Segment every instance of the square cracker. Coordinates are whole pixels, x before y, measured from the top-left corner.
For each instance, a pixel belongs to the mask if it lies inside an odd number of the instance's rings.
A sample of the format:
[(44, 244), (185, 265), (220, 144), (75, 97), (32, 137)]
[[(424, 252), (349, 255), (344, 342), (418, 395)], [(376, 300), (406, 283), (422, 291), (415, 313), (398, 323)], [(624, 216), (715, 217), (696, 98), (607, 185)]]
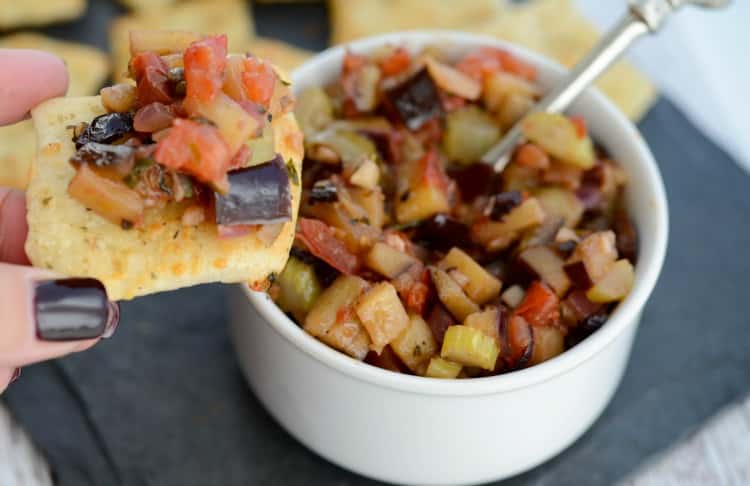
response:
[[(182, 208), (175, 203), (162, 210), (151, 209), (146, 211), (143, 227), (124, 230), (87, 209), (67, 194), (67, 186), (76, 172), (68, 161), (75, 151), (69, 126), (88, 121), (105, 112), (98, 97), (55, 98), (38, 106), (32, 113), (39, 149), (27, 193), (29, 232), (25, 250), (34, 265), (51, 269), (65, 276), (85, 276), (97, 278), (103, 282), (111, 299), (116, 300), (208, 282), (262, 282), (274, 272), (280, 272), (285, 264), (293, 241), (300, 194), (300, 185), (291, 184), (294, 219), (284, 224), (282, 232), (270, 246), (265, 246), (255, 234), (225, 239), (218, 238), (215, 224), (206, 222), (196, 227), (182, 227), (180, 220)], [(282, 154), (285, 160), (293, 159), (296, 169), (301, 170), (302, 138), (293, 116), (289, 114), (274, 121), (276, 151)]]
[(0, 30), (10, 29), (22, 26), (36, 26), (74, 19), (82, 16), (86, 8), (86, 0), (47, 0), (40, 2), (29, 0), (0, 0)]
[[(82, 44), (57, 40), (40, 34), (23, 32), (0, 38), (0, 48), (35, 49), (49, 52), (63, 59), (69, 72), (69, 81), (68, 96), (79, 96), (95, 94), (107, 78), (109, 71), (109, 60), (105, 53), (93, 47)], [(34, 129), (31, 120), (26, 120), (10, 126), (0, 128), (0, 186), (12, 187), (23, 189), (27, 186), (30, 168), (36, 149)]]
[(465, 29), (485, 21), (496, 14), (499, 4), (499, 0), (329, 0), (329, 10), (331, 17), (331, 44), (338, 44), (379, 33), (422, 28), (443, 29)]
[[(572, 0), (535, 0), (525, 4), (504, 6), (495, 18), (471, 29), (476, 32), (493, 36), (516, 43), (550, 57), (566, 67), (572, 67), (585, 56), (600, 38), (599, 32), (579, 11)], [(627, 62), (619, 62), (600, 78), (596, 84), (628, 117), (635, 121), (639, 120), (656, 100), (657, 91), (649, 79)]]
[(112, 54), (113, 76), (116, 82), (123, 82), (127, 79), (126, 74), (130, 57), (129, 46), (129, 30), (134, 29), (162, 29), (185, 30), (208, 34), (227, 34), (229, 42), (229, 52), (241, 52), (247, 45), (254, 34), (249, 3), (242, 0), (192, 0), (165, 7), (149, 9), (123, 16), (114, 21), (110, 28), (110, 45)]
[(305, 49), (299, 48), (290, 44), (275, 39), (260, 37), (255, 37), (248, 45), (246, 51), (271, 62), (288, 74), (312, 56), (313, 52)]

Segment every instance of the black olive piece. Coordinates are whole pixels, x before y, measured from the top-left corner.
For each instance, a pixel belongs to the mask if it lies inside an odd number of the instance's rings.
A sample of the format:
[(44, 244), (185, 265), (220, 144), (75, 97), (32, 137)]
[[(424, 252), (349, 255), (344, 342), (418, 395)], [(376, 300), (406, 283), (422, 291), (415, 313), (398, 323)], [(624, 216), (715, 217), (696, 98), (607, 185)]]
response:
[(276, 223), (290, 220), (292, 215), (290, 183), (286, 165), (281, 156), (277, 154), (275, 158), (266, 163), (230, 172), (228, 176), (230, 185), (229, 193), (223, 195), (215, 192), (216, 223), (223, 225), (243, 225)]
[(167, 72), (167, 76), (168, 80), (174, 83), (178, 83), (185, 80), (184, 73), (184, 68), (180, 67), (173, 67)]
[(444, 113), (436, 85), (426, 69), (422, 69), (413, 76), (401, 84), (386, 92), (386, 96), (398, 116), (408, 129), (417, 130), (430, 120), (443, 117)]
[(89, 142), (78, 149), (71, 159), (71, 163), (77, 166), (84, 163), (101, 167), (112, 165), (128, 161), (130, 158), (134, 157), (135, 150), (133, 147), (125, 145), (110, 145), (99, 143)]
[(338, 193), (336, 185), (331, 180), (322, 180), (315, 182), (310, 193), (310, 203), (333, 203), (338, 201)]
[(114, 142), (133, 131), (133, 115), (130, 113), (119, 113), (118, 112), (97, 116), (74, 141), (77, 149), (90, 142), (101, 143), (105, 144)]
[(489, 201), (485, 209), (485, 215), (494, 220), (499, 221), (514, 208), (521, 204), (522, 198), (520, 191), (510, 191), (494, 195)]
[(455, 246), (464, 247), (470, 245), (469, 237), (470, 233), (468, 226), (453, 218), (445, 214), (437, 214), (427, 219), (422, 221), (416, 229), (415, 240), (430, 248), (439, 249), (448, 249)]

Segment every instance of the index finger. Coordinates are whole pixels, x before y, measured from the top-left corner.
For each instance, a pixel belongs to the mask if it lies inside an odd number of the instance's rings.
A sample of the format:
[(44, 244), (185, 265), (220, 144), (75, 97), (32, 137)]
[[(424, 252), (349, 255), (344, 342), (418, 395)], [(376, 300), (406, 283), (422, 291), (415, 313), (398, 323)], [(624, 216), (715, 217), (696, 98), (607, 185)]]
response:
[(46, 99), (64, 95), (68, 86), (68, 75), (63, 61), (54, 55), (40, 51), (20, 49), (0, 49), (0, 110), (0, 125), (10, 124), (23, 119), (31, 109)]

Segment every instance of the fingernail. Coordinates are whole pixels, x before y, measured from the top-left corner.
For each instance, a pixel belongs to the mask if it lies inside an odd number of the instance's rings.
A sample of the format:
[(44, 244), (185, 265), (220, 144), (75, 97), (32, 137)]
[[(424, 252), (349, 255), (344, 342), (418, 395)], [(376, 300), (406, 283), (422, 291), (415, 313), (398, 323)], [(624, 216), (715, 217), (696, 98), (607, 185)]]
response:
[(35, 289), (34, 305), (37, 337), (41, 340), (50, 341), (65, 341), (80, 340), (111, 336), (116, 328), (119, 317), (119, 309), (117, 304), (109, 301), (104, 287), (99, 280), (87, 278), (72, 278), (37, 282)]
[(13, 383), (14, 382), (20, 377), (21, 373), (21, 368), (16, 368), (14, 371), (14, 372), (10, 379), (9, 384)]

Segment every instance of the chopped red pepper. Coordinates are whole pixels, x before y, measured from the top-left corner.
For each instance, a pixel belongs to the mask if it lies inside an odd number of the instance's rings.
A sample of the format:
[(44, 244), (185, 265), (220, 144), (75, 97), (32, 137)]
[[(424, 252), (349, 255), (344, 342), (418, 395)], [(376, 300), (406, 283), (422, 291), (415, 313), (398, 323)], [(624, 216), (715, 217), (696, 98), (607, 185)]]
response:
[(227, 35), (221, 35), (204, 38), (191, 44), (186, 50), (183, 56), (186, 87), (186, 99), (189, 103), (192, 100), (210, 102), (218, 92), (222, 91), (227, 52)]
[(345, 274), (353, 274), (359, 266), (358, 258), (348, 250), (343, 242), (335, 237), (330, 227), (321, 221), (307, 218), (299, 218), (296, 237), (304, 244), (311, 253), (327, 263), (337, 270)]
[(543, 326), (556, 324), (559, 320), (560, 312), (560, 301), (556, 294), (545, 284), (539, 281), (535, 281), (530, 285), (522, 302), (515, 310), (515, 314), (524, 318), (527, 322), (533, 326)]
[(575, 127), (578, 138), (583, 139), (588, 134), (587, 128), (587, 124), (585, 118), (578, 116), (571, 116), (570, 119), (574, 126)]
[(533, 82), (536, 78), (536, 68), (525, 62), (505, 50), (487, 47), (483, 47), (469, 53), (457, 64), (456, 68), (460, 71), (479, 81), (482, 81), (496, 72), (503, 71), (522, 77)]
[(167, 136), (158, 143), (154, 155), (155, 160), (168, 168), (191, 174), (201, 181), (212, 184), (219, 189), (225, 188), (227, 184), (227, 173), (232, 159), (232, 155), (216, 127), (185, 119), (176, 119)]

